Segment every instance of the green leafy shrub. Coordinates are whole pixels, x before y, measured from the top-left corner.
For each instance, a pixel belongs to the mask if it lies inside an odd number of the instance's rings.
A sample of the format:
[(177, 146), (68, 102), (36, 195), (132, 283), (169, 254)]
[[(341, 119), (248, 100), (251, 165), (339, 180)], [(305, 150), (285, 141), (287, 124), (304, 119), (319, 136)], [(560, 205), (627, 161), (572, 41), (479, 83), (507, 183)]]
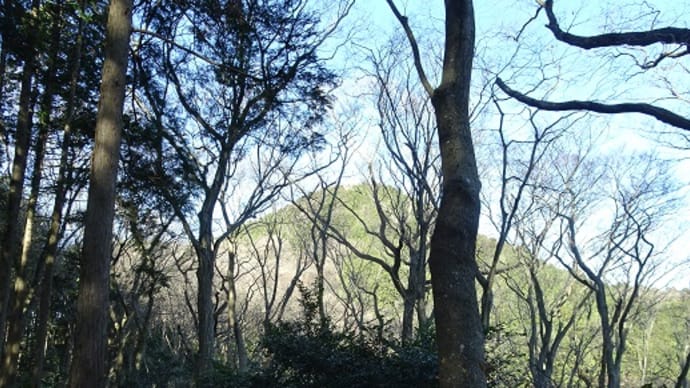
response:
[(371, 340), (365, 335), (356, 335), (339, 331), (331, 326), (329, 322), (319, 322), (316, 314), (317, 306), (312, 293), (302, 288), (303, 319), (293, 322), (285, 322), (267, 327), (262, 342), (264, 363), (260, 366), (255, 366), (253, 371), (243, 376), (225, 375), (224, 384), (235, 386), (256, 387), (330, 387), (334, 388), (369, 387), (437, 387), (437, 358), (429, 339), (434, 336), (424, 335), (412, 344), (402, 345)]

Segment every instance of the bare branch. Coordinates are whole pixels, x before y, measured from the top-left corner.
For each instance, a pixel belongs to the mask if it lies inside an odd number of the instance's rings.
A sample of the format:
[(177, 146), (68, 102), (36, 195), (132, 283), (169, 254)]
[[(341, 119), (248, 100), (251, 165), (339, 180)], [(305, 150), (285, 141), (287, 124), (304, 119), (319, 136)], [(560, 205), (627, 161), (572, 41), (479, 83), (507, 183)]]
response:
[(414, 64), (423, 86), (425, 90), (430, 97), (433, 95), (434, 89), (427, 77), (422, 64), (418, 45), (415, 37), (409, 25), (407, 17), (402, 15), (392, 0), (386, 0), (386, 1), (397, 19), (400, 23), (404, 30), (410, 44), (413, 54)]
[(646, 62), (641, 65), (641, 69), (649, 69), (653, 68), (657, 66), (664, 60), (668, 58), (676, 59), (690, 54), (690, 49), (679, 47), (675, 49), (668, 52), (665, 52), (659, 55), (655, 60)]
[(649, 46), (655, 44), (669, 44), (690, 45), (690, 29), (683, 28), (669, 27), (644, 31), (613, 33), (609, 33), (590, 36), (581, 36), (572, 34), (561, 29), (552, 8), (553, 6), (553, 0), (546, 0), (543, 5), (550, 24), (546, 26), (551, 31), (556, 39), (570, 45), (586, 49), (627, 45), (628, 46)]
[(522, 34), (529, 24), (530, 24), (535, 20), (536, 20), (543, 6), (540, 6), (536, 11), (534, 15), (527, 20), (522, 26), (514, 38), (515, 41), (518, 41)]
[(638, 113), (651, 116), (662, 122), (673, 126), (683, 130), (690, 131), (690, 119), (683, 117), (668, 110), (660, 107), (645, 103), (630, 103), (606, 104), (589, 101), (574, 100), (561, 102), (554, 102), (536, 99), (509, 88), (500, 78), (496, 78), (496, 83), (507, 95), (523, 103), (542, 110), (555, 111), (584, 110), (599, 113), (611, 114), (630, 113)]

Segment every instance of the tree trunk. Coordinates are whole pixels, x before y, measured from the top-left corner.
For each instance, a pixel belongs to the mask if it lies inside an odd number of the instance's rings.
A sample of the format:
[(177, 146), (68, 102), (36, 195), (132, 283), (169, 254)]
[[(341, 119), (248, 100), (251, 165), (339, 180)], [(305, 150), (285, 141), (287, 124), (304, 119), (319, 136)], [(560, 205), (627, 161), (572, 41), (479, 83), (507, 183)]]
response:
[[(218, 201), (219, 196), (225, 177), (232, 147), (226, 144), (222, 148), (218, 164), (218, 168), (215, 173), (212, 184), (205, 188), (206, 195), (198, 216), (199, 226), (198, 242), (194, 244), (199, 264), (197, 270), (197, 279), (198, 285), (197, 303), (198, 325), (197, 330), (199, 347), (197, 358), (196, 382), (198, 387), (213, 387), (213, 357), (215, 349), (215, 327), (213, 293), (213, 286), (214, 264), (216, 256), (216, 251), (214, 247), (213, 224), (213, 210)], [(188, 231), (187, 233), (191, 240), (195, 237)]]
[(412, 291), (409, 287), (403, 296), (403, 312), (402, 323), (401, 340), (403, 344), (408, 344), (412, 342), (413, 336), (413, 322), (415, 309), (414, 309), (416, 301)]
[[(70, 79), (70, 87), (65, 116), (59, 169), (56, 184), (55, 195), (47, 239), (41, 255), (40, 262), (44, 270), (39, 274), (41, 279), (38, 287), (39, 303), (33, 348), (32, 387), (40, 387), (42, 378), (47, 338), (48, 323), (50, 315), (50, 305), (52, 292), (53, 270), (57, 253), (60, 236), (60, 229), (67, 190), (66, 179), (68, 166), (69, 152), (71, 145), (71, 123), (73, 119), (77, 86), (80, 72), (83, 41), (82, 31), (83, 23), (80, 18), (72, 60)], [(80, 9), (84, 8), (83, 0), (80, 3)]]
[[(20, 220), (21, 205), (28, 150), (30, 145), (32, 116), (32, 87), (35, 64), (34, 56), (30, 52), (26, 57), (22, 74), (18, 119), (15, 138), (15, 150), (10, 179), (6, 218), (7, 222), (0, 250), (0, 342), (3, 346), (4, 351), (15, 351), (4, 346), (5, 342), (6, 326), (10, 309), (10, 300), (13, 268), (19, 263), (16, 259), (20, 253), (21, 232), (22, 228)], [(8, 365), (4, 365), (0, 374), (0, 386), (4, 386), (7, 382), (7, 376), (12, 373)]]
[(96, 122), (95, 143), (92, 160), (91, 175), (85, 220), (84, 241), (81, 258), (75, 349), (70, 371), (69, 385), (73, 388), (106, 387), (108, 370), (106, 366), (108, 317), (109, 281), (115, 191), (121, 134), (123, 123), (123, 111), (129, 43), (132, 17), (132, 0), (110, 0), (105, 47), (105, 58), (102, 74), (100, 99)]
[[(411, 322), (416, 312), (419, 330), (424, 330), (426, 325), (426, 305), (425, 300), (426, 264), (426, 245), (424, 241), (420, 241), (420, 248), (412, 251), (410, 259), (410, 271), (408, 279), (408, 290), (409, 298), (413, 300), (410, 313)], [(422, 240), (427, 238), (427, 232), (425, 226), (419, 235)], [(410, 323), (411, 328), (409, 340), (412, 340), (414, 335), (413, 324)], [(422, 219), (418, 216), (418, 220)]]
[[(51, 31), (52, 38), (50, 58), (45, 78), (45, 88), (39, 112), (39, 131), (34, 150), (35, 155), (31, 183), (31, 190), (27, 205), (27, 211), (22, 242), (20, 248), (21, 252), (19, 264), (15, 271), (14, 290), (9, 308), (6, 348), (3, 363), (7, 379), (7, 385), (12, 386), (15, 381), (19, 357), (19, 352), (24, 333), (26, 322), (26, 314), (30, 299), (30, 295), (36, 291), (38, 279), (29, 280), (28, 267), (34, 234), (34, 226), (43, 171), (43, 162), (45, 158), (46, 146), (54, 96), (56, 89), (56, 64), (60, 40), (60, 24), (54, 19)], [(40, 262), (36, 271), (42, 272)]]
[[(42, 386), (41, 381), (43, 377), (43, 371), (47, 341), (48, 324), (50, 315), (50, 305), (52, 290), (52, 283), (55, 255), (46, 256), (44, 271), (40, 287), (39, 302), (33, 349), (33, 355), (32, 378), (31, 387), (37, 388)], [(49, 241), (53, 239), (52, 226), (49, 237)]]
[[(419, 315), (419, 310), (414, 309), (423, 304), (424, 295), (425, 269), (425, 258), (421, 250), (410, 249), (410, 264), (406, 290), (403, 295), (403, 308), (402, 331), (401, 339), (403, 343), (408, 343), (412, 342), (414, 335), (414, 317), (416, 311)], [(421, 330), (423, 321), (418, 319), (418, 325)], [(426, 234), (420, 233), (420, 238), (426, 238)], [(419, 216), (417, 219), (420, 220)]]
[(199, 249), (197, 253), (199, 264), (197, 270), (198, 292), (197, 296), (198, 332), (199, 351), (197, 362), (197, 387), (212, 387), (212, 382), (214, 343), (215, 336), (214, 323), (213, 285), (214, 263), (214, 256), (212, 230), (212, 206), (204, 206), (199, 214), (200, 227), (199, 236)]
[[(325, 329), (328, 322), (328, 318), (326, 312), (324, 294), (325, 296), (325, 276), (324, 271), (325, 261), (325, 256), (319, 257), (314, 257), (317, 271), (316, 285), (317, 291), (317, 301), (318, 307), (319, 323), (320, 329)], [(315, 240), (314, 244), (318, 244)], [(317, 249), (315, 246), (315, 250)]]
[(237, 300), (236, 285), (234, 275), (236, 262), (235, 261), (235, 254), (230, 254), (227, 277), (229, 283), (228, 290), (228, 307), (229, 323), (232, 330), (237, 353), (238, 369), (241, 373), (247, 371), (249, 366), (249, 359), (239, 318), (237, 312)]
[(474, 18), (472, 0), (446, 0), (446, 29), (444, 61), (441, 85), (433, 92), (432, 101), (435, 111), (442, 164), (443, 183), (441, 203), (436, 226), (430, 244), (430, 267), (432, 280), (439, 359), (439, 377), (441, 387), (486, 387), (484, 365), (484, 339), (478, 307), (475, 280), (477, 269), (475, 254), (480, 208), (479, 192), (481, 186), (478, 176), (469, 120), (469, 94), (474, 46)]

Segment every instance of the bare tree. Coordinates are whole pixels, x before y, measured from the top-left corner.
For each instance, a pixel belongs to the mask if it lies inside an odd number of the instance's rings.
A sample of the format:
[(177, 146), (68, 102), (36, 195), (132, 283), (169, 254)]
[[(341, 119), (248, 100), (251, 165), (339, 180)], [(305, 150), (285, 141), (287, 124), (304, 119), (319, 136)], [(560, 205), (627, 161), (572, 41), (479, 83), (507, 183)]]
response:
[[(499, 267), (500, 259), (506, 245), (510, 243), (510, 238), (522, 207), (528, 207), (532, 204), (530, 199), (524, 199), (526, 192), (533, 184), (535, 170), (545, 169), (549, 162), (542, 161), (551, 150), (553, 144), (578, 122), (581, 116), (567, 115), (548, 121), (540, 117), (539, 111), (527, 109), (517, 115), (506, 114), (497, 96), (493, 96), (493, 103), (499, 120), (497, 131), (499, 147), (495, 153), (501, 157), (496, 163), (501, 166), (499, 181), (498, 209), (494, 210), (493, 201), (489, 194), (484, 194), (484, 201), (490, 221), (498, 233), (498, 237), (489, 261), (485, 265), (484, 273), (478, 273), (478, 281), (482, 288), (481, 313), (484, 331), (488, 331), (491, 326), (491, 313), (493, 305), (493, 288), (497, 275), (502, 271)], [(525, 124), (527, 128), (516, 128), (509, 130), (505, 127), (516, 121)]]
[[(522, 207), (514, 213), (514, 231), (516, 238), (513, 244), (519, 271), (507, 271), (502, 275), (522, 306), (519, 310), (526, 310), (523, 320), (527, 335), (527, 347), (530, 373), (535, 387), (567, 386), (566, 373), (556, 374), (557, 361), (567, 359), (561, 350), (581, 316), (585, 315), (586, 308), (591, 301), (591, 291), (577, 283), (575, 279), (559, 271), (555, 257), (550, 253), (554, 236), (560, 232), (558, 210), (569, 206), (579, 209), (580, 197), (586, 197), (589, 188), (580, 184), (578, 171), (582, 168), (581, 163), (562, 158), (562, 154), (568, 154), (568, 149), (558, 143), (572, 143), (575, 138), (562, 133), (540, 157), (541, 163), (534, 166), (534, 175), (524, 186), (522, 194), (524, 198)], [(576, 350), (576, 358), (583, 355), (582, 350)], [(573, 197), (562, 194), (566, 192), (576, 193)], [(581, 154), (589, 153), (587, 148)]]
[[(271, 323), (282, 320), (289, 302), (302, 276), (313, 265), (306, 255), (297, 254), (291, 245), (291, 237), (288, 229), (294, 226), (293, 213), (281, 214), (276, 210), (274, 214), (268, 215), (258, 222), (243, 226), (243, 234), (248, 242), (247, 255), (251, 257), (252, 266), (249, 270), (258, 272), (251, 275), (256, 278), (253, 282), (259, 290), (263, 310), (261, 321), (265, 327)], [(285, 270), (294, 269), (290, 274), (288, 283), (284, 285)]]
[(423, 87), (430, 97), (435, 113), (441, 159), (443, 180), (439, 213), (431, 240), (429, 261), (434, 299), (434, 309), (440, 365), (439, 375), (441, 387), (453, 387), (464, 386), (481, 387), (486, 386), (484, 355), (484, 338), (476, 295), (475, 279), (477, 275), (477, 267), (475, 255), (480, 209), (479, 191), (481, 186), (478, 175), (469, 119), (469, 96), (475, 40), (474, 13), (472, 0), (449, 0), (445, 2), (445, 42), (443, 66), (440, 85), (434, 89), (424, 70), (417, 42), (406, 17), (401, 14), (392, 0), (386, 0), (404, 30), (412, 48), (414, 64)]
[[(399, 50), (400, 42), (394, 38), (388, 47), (377, 53), (372, 51), (368, 53), (373, 68), (368, 74), (374, 81), (373, 98), (377, 108), (379, 127), (382, 140), (378, 159), (370, 164), (367, 178), (368, 184), (357, 187), (357, 205), (339, 197), (336, 202), (342, 217), (353, 219), (355, 228), (363, 230), (366, 236), (365, 241), (350, 237), (347, 229), (353, 225), (343, 227), (337, 223), (327, 222), (322, 226), (332, 239), (345, 246), (355, 257), (374, 264), (383, 270), (403, 302), (403, 308), (400, 339), (406, 343), (413, 339), (415, 312), (419, 327), (426, 327), (429, 317), (426, 301), (428, 289), (427, 271), (429, 242), (438, 208), (440, 177), (434, 119), (430, 99), (414, 80), (414, 69), (409, 61), (401, 60)], [(346, 282), (363, 291), (366, 286), (351, 278)], [(370, 290), (364, 293), (372, 295)]]
[(437, 147), (436, 128), (430, 99), (413, 80), (415, 70), (407, 60), (405, 65), (398, 64), (397, 43), (377, 58), (373, 58), (377, 90), (376, 94), (379, 122), (384, 148), (382, 158), (389, 161), (380, 163), (378, 176), (370, 176), (373, 184), (385, 185), (387, 179), (408, 198), (394, 198), (389, 196), (384, 200), (390, 202), (391, 213), (388, 220), (378, 211), (382, 223), (393, 223), (407, 256), (403, 262), (408, 268), (407, 286), (403, 296), (404, 304), (402, 337), (405, 342), (412, 338), (412, 314), (416, 309), (419, 327), (425, 327), (427, 322), (426, 296), (428, 287), (427, 274), (430, 237), (437, 217), (440, 198), (441, 175), (438, 164), (440, 157)]
[[(344, 112), (339, 109), (333, 111), (326, 124), (335, 128), (332, 134), (334, 139), (320, 154), (315, 154), (308, 162), (310, 166), (308, 170), (315, 171), (308, 178), (290, 187), (289, 195), (285, 197), (294, 209), (289, 210), (293, 219), (288, 221), (292, 231), (289, 238), (293, 258), (302, 272), (312, 265), (316, 272), (313, 287), (315, 287), (315, 302), (317, 306), (318, 324), (325, 329), (331, 323), (326, 300), (329, 287), (326, 271), (330, 264), (332, 242), (327, 232), (336, 220), (336, 208), (337, 200), (347, 168), (351, 161), (356, 147), (353, 134), (359, 127), (360, 120), (355, 112), (350, 110)], [(281, 304), (280, 315), (282, 315), (286, 306), (286, 297), (290, 297), (300, 280), (295, 273), (288, 285)], [(331, 286), (329, 291), (334, 291)]]
[[(600, 323), (600, 331), (602, 342), (602, 352), (598, 382), (599, 386), (618, 387), (621, 383), (620, 373), (622, 360), (626, 347), (629, 322), (637, 314), (641, 296), (658, 275), (656, 258), (664, 249), (653, 242), (655, 230), (677, 206), (672, 196), (673, 188), (665, 169), (657, 170), (658, 160), (651, 156), (646, 156), (613, 170), (610, 198), (603, 197), (598, 205), (610, 202), (612, 214), (602, 215), (610, 220), (609, 224), (597, 231), (589, 229), (588, 233), (598, 233), (594, 236), (581, 238), (577, 234), (585, 231), (586, 214), (570, 206), (556, 211), (560, 219), (561, 237), (553, 243), (552, 253), (556, 258), (578, 282), (590, 289), (593, 294)], [(603, 216), (592, 212), (590, 217)]]
[(170, 214), (159, 214), (155, 211), (142, 211), (133, 204), (120, 201), (122, 222), (118, 223), (119, 228), (114, 246), (112, 292), (115, 296), (110, 309), (110, 315), (113, 329), (110, 338), (116, 350), (110, 374), (121, 386), (126, 381), (134, 382), (139, 381), (146, 355), (146, 340), (149, 335), (154, 314), (154, 308), (162, 289), (168, 287), (172, 268), (169, 252), (176, 238), (167, 231), (173, 220)]

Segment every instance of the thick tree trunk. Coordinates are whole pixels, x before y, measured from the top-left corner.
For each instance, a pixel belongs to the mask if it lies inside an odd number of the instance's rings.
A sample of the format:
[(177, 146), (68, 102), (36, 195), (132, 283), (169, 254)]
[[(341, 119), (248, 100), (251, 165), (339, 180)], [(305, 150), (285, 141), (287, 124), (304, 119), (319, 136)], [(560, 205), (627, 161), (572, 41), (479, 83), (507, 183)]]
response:
[(446, 35), (442, 84), (433, 92), (432, 101), (435, 110), (441, 155), (443, 180), (442, 197), (436, 226), (430, 245), (430, 266), (434, 299), (437, 340), (439, 355), (439, 377), (441, 387), (486, 387), (484, 368), (484, 337), (479, 313), (475, 283), (477, 268), (475, 253), (480, 207), (479, 193), (480, 187), (469, 121), (469, 93), (474, 45), (474, 18), (472, 0), (446, 0)]
[(106, 387), (108, 370), (106, 366), (110, 264), (115, 193), (121, 134), (123, 123), (123, 111), (129, 43), (132, 17), (132, 0), (110, 0), (105, 47), (105, 59), (103, 67), (100, 98), (95, 131), (96, 137), (92, 160), (91, 175), (85, 220), (84, 241), (81, 258), (75, 349), (70, 371), (69, 386), (75, 388)]
[[(214, 246), (213, 223), (213, 211), (218, 201), (223, 182), (224, 182), (232, 146), (225, 144), (219, 157), (218, 168), (215, 173), (212, 184), (205, 188), (206, 196), (198, 216), (199, 228), (197, 243), (194, 244), (199, 264), (197, 270), (197, 278), (198, 286), (197, 303), (198, 325), (197, 330), (199, 347), (197, 358), (196, 383), (198, 387), (213, 387), (213, 359), (215, 348), (215, 325), (213, 295), (213, 286), (214, 264), (216, 256), (216, 251)], [(194, 239), (193, 235), (188, 231), (189, 239)]]

